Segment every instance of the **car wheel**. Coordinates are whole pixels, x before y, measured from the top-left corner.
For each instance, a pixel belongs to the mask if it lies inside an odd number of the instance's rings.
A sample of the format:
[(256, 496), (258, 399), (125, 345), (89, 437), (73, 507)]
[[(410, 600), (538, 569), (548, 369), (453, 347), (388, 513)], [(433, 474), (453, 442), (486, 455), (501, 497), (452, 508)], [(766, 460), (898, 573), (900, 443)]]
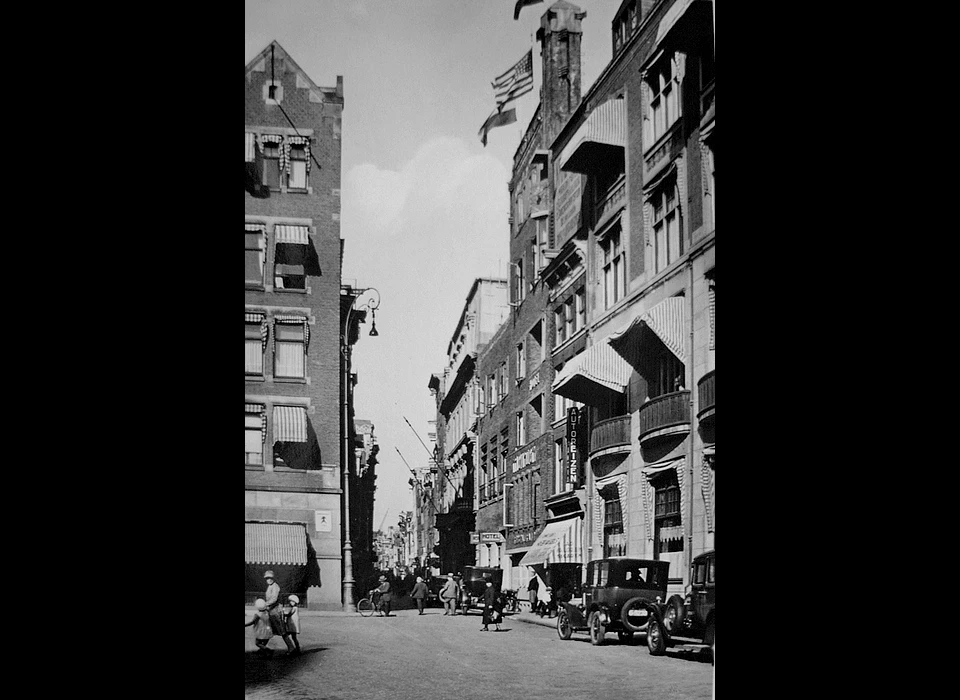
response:
[(631, 617), (630, 612), (635, 609), (647, 610), (647, 603), (644, 598), (639, 597), (635, 597), (626, 601), (621, 610), (620, 618), (622, 623), (626, 630), (634, 633), (642, 631), (646, 626), (647, 620), (651, 619), (651, 615), (649, 611), (643, 620), (642, 624), (638, 625), (631, 622)]
[(557, 633), (561, 640), (568, 640), (571, 638), (573, 631), (568, 614), (564, 611), (561, 611), (557, 618)]
[(630, 631), (624, 631), (622, 630), (617, 632), (619, 641), (622, 643), (626, 643), (633, 638), (634, 633)]
[(677, 596), (673, 596), (667, 603), (663, 613), (663, 626), (668, 634), (677, 634), (686, 613), (685, 607), (681, 599)]
[(647, 643), (650, 654), (654, 656), (664, 655), (666, 648), (666, 638), (662, 624), (654, 617), (651, 618), (647, 626)]
[(589, 630), (590, 640), (592, 644), (597, 646), (603, 644), (606, 631), (606, 627), (601, 620), (599, 612), (593, 612), (590, 617), (589, 622)]

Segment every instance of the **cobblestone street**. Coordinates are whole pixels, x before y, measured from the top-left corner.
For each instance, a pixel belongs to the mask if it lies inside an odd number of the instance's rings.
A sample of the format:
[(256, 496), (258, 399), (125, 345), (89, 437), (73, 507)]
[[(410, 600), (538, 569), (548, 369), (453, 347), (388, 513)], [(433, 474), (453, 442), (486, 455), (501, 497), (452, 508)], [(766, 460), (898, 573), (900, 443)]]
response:
[(534, 700), (563, 697), (655, 698), (659, 700), (711, 698), (714, 670), (708, 659), (670, 650), (665, 657), (650, 657), (642, 633), (628, 643), (620, 643), (615, 634), (608, 634), (606, 644), (594, 648), (585, 634), (575, 634), (570, 641), (561, 641), (552, 628), (508, 616), (499, 632), (482, 632), (479, 613), (446, 618), (440, 609), (430, 607), (422, 617), (414, 610), (399, 610), (394, 617), (361, 618), (358, 614), (328, 613), (305, 613), (301, 618), (301, 656), (287, 658), (281, 638), (273, 638), (269, 647), (277, 652), (271, 659), (257, 658), (251, 628), (247, 628), (245, 640), (245, 689), (247, 698), (311, 698), (317, 700), (362, 700), (368, 698), (417, 698), (490, 699), (508, 696)]

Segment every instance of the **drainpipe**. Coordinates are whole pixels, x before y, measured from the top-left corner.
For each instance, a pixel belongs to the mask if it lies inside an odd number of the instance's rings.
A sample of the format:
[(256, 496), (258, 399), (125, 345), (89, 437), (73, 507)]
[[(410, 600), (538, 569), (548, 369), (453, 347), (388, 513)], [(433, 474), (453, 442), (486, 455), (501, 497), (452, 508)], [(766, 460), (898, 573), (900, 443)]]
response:
[(688, 386), (690, 390), (689, 407), (691, 424), (688, 438), (687, 461), (687, 484), (688, 496), (687, 500), (688, 510), (686, 521), (686, 537), (687, 541), (684, 576), (686, 587), (692, 560), (693, 529), (694, 493), (694, 466), (693, 462), (695, 429), (694, 422), (695, 417), (694, 406), (694, 372), (693, 368), (694, 352), (694, 280), (693, 261), (691, 257), (688, 261), (689, 283), (688, 289), (689, 321), (689, 359), (687, 368)]

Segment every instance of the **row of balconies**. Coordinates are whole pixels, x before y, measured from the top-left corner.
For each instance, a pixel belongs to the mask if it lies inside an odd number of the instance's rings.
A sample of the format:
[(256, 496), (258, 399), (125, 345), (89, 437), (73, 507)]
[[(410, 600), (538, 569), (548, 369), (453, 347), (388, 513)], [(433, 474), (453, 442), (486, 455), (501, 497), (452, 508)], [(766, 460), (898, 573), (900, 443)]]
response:
[[(639, 440), (642, 446), (660, 438), (673, 434), (688, 431), (691, 423), (690, 406), (690, 390), (684, 390), (662, 395), (650, 400), (641, 407), (639, 413)], [(590, 456), (605, 450), (621, 447), (629, 448), (631, 444), (630, 428), (631, 424), (630, 415), (622, 415), (602, 421), (593, 426), (590, 435)], [(713, 422), (715, 407), (715, 371), (711, 371), (702, 377), (698, 383), (699, 410), (697, 416), (701, 423)]]

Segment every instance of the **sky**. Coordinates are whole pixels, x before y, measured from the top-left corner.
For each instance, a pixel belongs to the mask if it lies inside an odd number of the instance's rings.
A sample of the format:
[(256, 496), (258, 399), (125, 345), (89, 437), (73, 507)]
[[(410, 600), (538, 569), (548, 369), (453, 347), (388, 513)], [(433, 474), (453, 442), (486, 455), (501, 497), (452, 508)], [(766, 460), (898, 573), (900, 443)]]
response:
[[(517, 21), (513, 19), (515, 0), (245, 0), (245, 64), (275, 39), (319, 87), (334, 87), (338, 75), (343, 77), (341, 236), (344, 240), (343, 282), (361, 288), (374, 287), (381, 297), (376, 319), (379, 337), (368, 337), (369, 319), (353, 352), (353, 367), (358, 376), (355, 398), (356, 417), (372, 421), (380, 447), (373, 527), (395, 526), (400, 512), (414, 509), (410, 474), (402, 458), (415, 469), (428, 465), (429, 432), (434, 432), (436, 406), (427, 386), (432, 373), (442, 373), (447, 362), (446, 350), (476, 277), (505, 277), (509, 254), (508, 189), (513, 157), (537, 105), (542, 71), (535, 35), (549, 1), (523, 8)], [(587, 12), (582, 43), (582, 90), (585, 94), (611, 58), (610, 23), (622, 0), (569, 0)], [(516, 102), (518, 122), (490, 131), (486, 148), (479, 142), (478, 129), (495, 107), (492, 80), (513, 66), (532, 46), (535, 88)], [(358, 306), (375, 294), (358, 299)]]

